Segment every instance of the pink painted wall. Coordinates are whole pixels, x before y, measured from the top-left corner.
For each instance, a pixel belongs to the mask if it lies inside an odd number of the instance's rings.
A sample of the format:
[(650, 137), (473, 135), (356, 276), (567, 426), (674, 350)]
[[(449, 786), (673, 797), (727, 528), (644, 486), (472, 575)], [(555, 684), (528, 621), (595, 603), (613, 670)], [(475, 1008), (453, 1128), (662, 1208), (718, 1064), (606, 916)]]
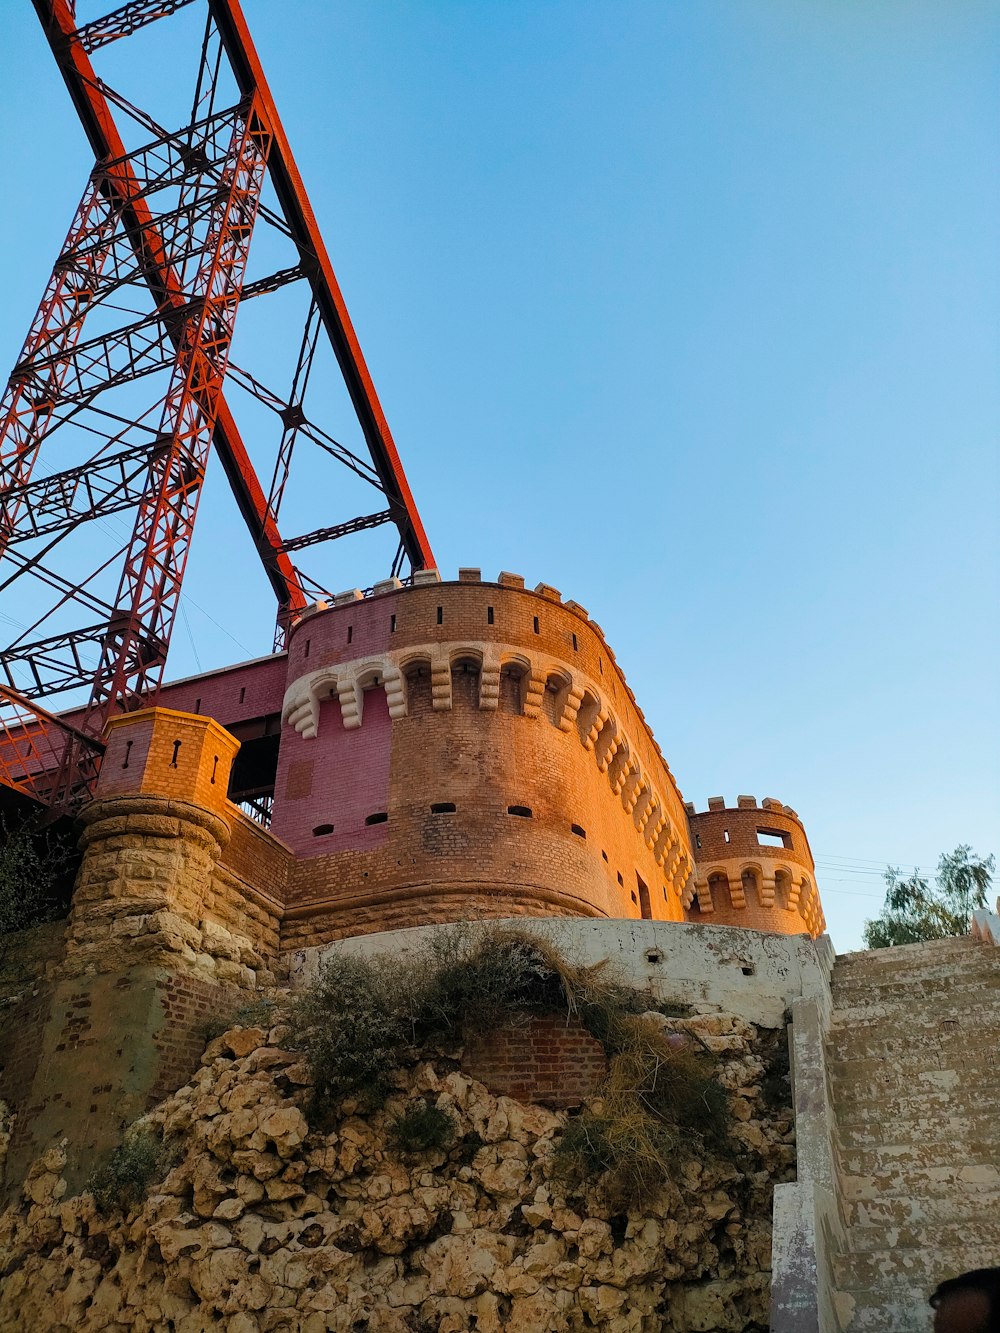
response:
[[(384, 687), (364, 691), (363, 726), (351, 731), (343, 727), (339, 702), (335, 699), (322, 702), (318, 736), (307, 741), (288, 727), (283, 728), (271, 830), (299, 856), (306, 857), (347, 849), (371, 849), (382, 845), (388, 837), (387, 824), (365, 825), (367, 816), (388, 809), (392, 732)], [(334, 833), (315, 837), (313, 828), (333, 822)]]

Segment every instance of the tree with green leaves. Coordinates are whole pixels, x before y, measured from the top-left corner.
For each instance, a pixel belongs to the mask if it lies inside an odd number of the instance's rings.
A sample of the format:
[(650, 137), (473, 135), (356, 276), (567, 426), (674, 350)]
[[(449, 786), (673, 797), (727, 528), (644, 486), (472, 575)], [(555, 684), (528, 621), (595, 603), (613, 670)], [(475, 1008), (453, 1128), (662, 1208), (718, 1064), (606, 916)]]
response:
[(885, 873), (886, 895), (881, 914), (865, 924), (864, 938), (867, 948), (884, 948), (967, 934), (972, 911), (986, 906), (995, 864), (995, 856), (978, 857), (968, 845), (960, 845), (951, 854), (941, 854), (933, 885), (918, 870), (904, 878), (898, 869), (890, 866)]

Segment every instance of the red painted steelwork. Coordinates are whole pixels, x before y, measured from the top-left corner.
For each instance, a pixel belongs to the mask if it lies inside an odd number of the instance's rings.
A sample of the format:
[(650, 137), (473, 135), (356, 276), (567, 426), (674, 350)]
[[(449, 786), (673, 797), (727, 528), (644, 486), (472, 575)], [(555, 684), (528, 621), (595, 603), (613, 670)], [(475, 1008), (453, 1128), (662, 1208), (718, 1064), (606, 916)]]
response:
[[(287, 554), (391, 521), (400, 533), (393, 574), (406, 556), (415, 570), (433, 564), (431, 550), (307, 196), (237, 0), (211, 0), (190, 124), (169, 133), (98, 80), (88, 54), (186, 6), (192, 0), (133, 0), (77, 30), (71, 0), (32, 0), (98, 162), (0, 406), (0, 557), (13, 572), (0, 581), (0, 593), (24, 575), (56, 602), (40, 612), (28, 598), (33, 621), (0, 656), (0, 781), (55, 803), (87, 793), (99, 756), (98, 736), (109, 714), (155, 695), (161, 680), (193, 530), (209, 445), (213, 442), (278, 602), (279, 634), (322, 586), (295, 569)], [(246, 370), (233, 368), (234, 381), (279, 414), (284, 429), (268, 495), (262, 488), (222, 391), (240, 299), (267, 294), (301, 277), (309, 282), (313, 298), (287, 403)], [(283, 541), (275, 521), (300, 434), (382, 492), (388, 508)], [(320, 326), (335, 353), (371, 458), (370, 466), (307, 418), (303, 401)], [(60, 572), (50, 554), (87, 520), (105, 520), (127, 509), (136, 510), (132, 538), (88, 573), (66, 559)], [(298, 249), (297, 263), (244, 285), (248, 249), (258, 212)], [(43, 697), (89, 684), (92, 691), (76, 732), (56, 732), (61, 723), (23, 693)], [(113, 102), (155, 136), (141, 148), (129, 152), (114, 123)], [(96, 399), (161, 371), (168, 377), (167, 389), (111, 402)], [(223, 50), (241, 93), (239, 107), (215, 110)], [(145, 316), (127, 303), (143, 283), (155, 307)], [(99, 622), (66, 630), (65, 619), (74, 606)], [(113, 601), (100, 588), (119, 560), (122, 574)], [(260, 203), (265, 175), (277, 193), (280, 214)], [(60, 430), (74, 448), (57, 455), (49, 439)], [(44, 444), (47, 475), (33, 481), (31, 471)], [(73, 461), (73, 449), (88, 439), (88, 461)]]
[(92, 794), (96, 781), (104, 746), (34, 703), (23, 699), (19, 694), (0, 684), (0, 782), (56, 810), (71, 807)]
[[(214, 442), (238, 506), (254, 540), (281, 606), (300, 607), (308, 603), (292, 564), (283, 553), (280, 534), (268, 510), (265, 496), (224, 395), (218, 402)], [(74, 17), (66, 0), (32, 0), (97, 160), (125, 158), (127, 152), (85, 49), (77, 38)], [(159, 262), (163, 249), (153, 244), (145, 258), (147, 279), (155, 300), (176, 298), (176, 283)], [(133, 203), (133, 235), (154, 235), (152, 212), (141, 198)]]
[(274, 138), (269, 170), (286, 219), (301, 251), (317, 261), (306, 270), (326, 328), (334, 348), (368, 446), (399, 529), (407, 555), (416, 569), (434, 566), (434, 558), (342, 294), (238, 0), (208, 0), (242, 93), (258, 97)]

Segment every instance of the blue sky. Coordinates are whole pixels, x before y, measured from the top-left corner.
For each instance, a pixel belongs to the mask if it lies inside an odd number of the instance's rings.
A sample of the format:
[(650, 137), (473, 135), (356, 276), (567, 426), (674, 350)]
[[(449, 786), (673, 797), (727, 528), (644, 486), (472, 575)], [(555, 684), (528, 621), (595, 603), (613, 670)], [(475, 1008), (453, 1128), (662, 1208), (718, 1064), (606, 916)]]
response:
[[(587, 607), (604, 628), (688, 799), (776, 795), (799, 810), (810, 834), (831, 933), (839, 950), (858, 946), (862, 921), (877, 909), (884, 863), (928, 867), (959, 842), (998, 853), (997, 434), (1000, 425), (997, 92), (1000, 9), (988, 3), (660, 0), (656, 3), (245, 0), (249, 19), (442, 571), (469, 564), (552, 583)], [(16, 74), (0, 88), (7, 185), (0, 211), (5, 299), (0, 310), (0, 360), (12, 364), (87, 176), (87, 149), (28, 0), (1, 7), (0, 36)], [(268, 650), (272, 607), (218, 470), (210, 474), (170, 662), (173, 676)], [(166, 101), (195, 7), (106, 53), (116, 83), (141, 67), (142, 93)], [(385, 558), (365, 543), (337, 552), (334, 587), (373, 582)], [(84, 19), (112, 6), (79, 4)]]

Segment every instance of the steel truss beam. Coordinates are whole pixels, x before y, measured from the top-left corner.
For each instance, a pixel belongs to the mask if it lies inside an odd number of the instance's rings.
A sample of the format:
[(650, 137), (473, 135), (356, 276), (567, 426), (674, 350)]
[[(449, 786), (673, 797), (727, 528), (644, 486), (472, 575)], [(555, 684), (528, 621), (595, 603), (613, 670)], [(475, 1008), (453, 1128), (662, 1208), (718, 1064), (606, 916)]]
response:
[[(166, 130), (95, 76), (89, 54), (189, 5), (193, 0), (133, 0), (77, 30), (70, 0), (32, 0), (96, 157), (97, 162), (0, 405), (0, 555), (12, 570), (0, 590), (28, 576), (57, 596), (0, 656), (0, 781), (19, 786), (18, 757), (32, 738), (54, 734), (52, 716), (31, 700), (90, 685), (80, 737), (98, 736), (109, 713), (155, 695), (164, 668), (210, 446), (214, 445), (277, 599), (279, 627), (287, 626), (318, 584), (295, 569), (288, 554), (390, 522), (400, 533), (393, 573), (406, 557), (415, 569), (434, 563), (430, 547), (238, 1), (207, 0), (208, 18), (191, 116), (179, 131)], [(283, 427), (268, 491), (260, 485), (223, 392), (239, 301), (267, 295), (304, 278), (312, 296), (290, 389), (285, 397), (266, 388), (255, 375), (233, 368), (234, 381), (279, 415)], [(276, 526), (299, 440), (321, 449), (381, 492), (388, 507), (283, 541)], [(372, 461), (357, 456), (308, 418), (304, 400), (320, 336), (332, 345)], [(116, 541), (111, 557), (88, 556), (92, 573), (68, 562), (61, 545), (129, 510), (136, 512), (131, 536)], [(245, 281), (248, 251), (257, 217), (295, 244), (297, 261), (262, 278)], [(28, 784), (51, 801), (87, 788), (65, 765), (84, 764), (84, 747), (76, 738), (59, 746), (59, 772)], [(148, 142), (128, 151), (114, 121), (113, 106), (145, 129)], [(218, 109), (220, 68), (226, 59), (236, 82), (239, 104)], [(100, 581), (117, 559), (122, 563), (116, 595), (104, 590)], [(66, 628), (74, 609), (103, 619), (82, 628)], [(266, 176), (278, 197), (277, 211), (260, 201)], [(43, 449), (46, 475), (32, 476)], [(97, 743), (87, 750), (86, 763), (96, 764)]]

